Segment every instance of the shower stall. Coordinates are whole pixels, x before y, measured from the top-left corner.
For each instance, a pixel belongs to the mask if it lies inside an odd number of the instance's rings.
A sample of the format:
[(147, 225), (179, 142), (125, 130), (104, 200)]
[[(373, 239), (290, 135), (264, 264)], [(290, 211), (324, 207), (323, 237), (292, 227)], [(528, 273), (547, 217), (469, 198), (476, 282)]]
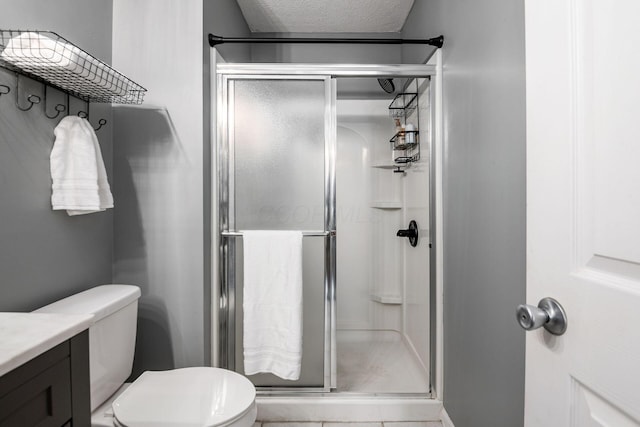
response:
[(270, 374), (248, 375), (261, 395), (384, 396), (435, 397), (436, 363), (436, 311), (434, 214), (433, 163), (436, 108), (434, 85), (437, 67), (432, 65), (364, 65), (234, 64), (218, 63), (212, 81), (214, 97), (213, 172), (213, 363), (244, 374), (242, 341), (243, 237), (244, 230), (301, 230), (303, 235), (303, 334), (302, 367), (299, 381), (284, 380)]

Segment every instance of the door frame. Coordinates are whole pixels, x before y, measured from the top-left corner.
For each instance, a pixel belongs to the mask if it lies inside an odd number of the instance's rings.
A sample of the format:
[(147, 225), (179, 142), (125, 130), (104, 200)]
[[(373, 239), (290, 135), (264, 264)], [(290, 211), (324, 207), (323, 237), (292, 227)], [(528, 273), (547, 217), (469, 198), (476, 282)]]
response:
[(322, 386), (257, 386), (257, 390), (280, 391), (291, 391), (291, 387), (300, 392), (327, 392), (336, 387), (336, 284), (336, 200), (335, 177), (336, 147), (336, 107), (335, 103), (336, 83), (329, 75), (315, 74), (311, 75), (284, 73), (274, 73), (264, 74), (257, 70), (250, 72), (227, 72), (220, 66), (217, 79), (218, 91), (218, 124), (218, 143), (215, 148), (218, 154), (217, 171), (219, 197), (214, 205), (218, 215), (218, 222), (213, 228), (220, 239), (217, 251), (219, 270), (216, 276), (220, 298), (218, 308), (219, 328), (218, 353), (222, 367), (236, 371), (237, 346), (236, 337), (237, 296), (235, 273), (235, 256), (236, 238), (243, 234), (237, 230), (235, 222), (234, 168), (235, 164), (235, 135), (226, 120), (235, 121), (233, 116), (235, 94), (233, 82), (252, 80), (257, 81), (312, 81), (321, 82), (324, 87), (324, 198), (323, 202), (324, 222), (322, 230), (303, 231), (303, 235), (309, 235), (324, 239), (324, 278), (323, 282), (324, 312), (324, 351), (323, 382)]
[[(211, 69), (216, 71), (210, 73), (211, 85), (211, 126), (209, 135), (211, 147), (211, 195), (212, 199), (211, 208), (211, 255), (211, 366), (220, 366), (219, 347), (220, 334), (219, 309), (220, 290), (217, 284), (220, 277), (220, 266), (218, 254), (220, 242), (218, 194), (218, 141), (225, 137), (223, 133), (227, 125), (219, 120), (218, 111), (221, 107), (223, 89), (221, 75), (234, 76), (251, 75), (295, 76), (366, 77), (431, 77), (433, 82), (432, 101), (433, 144), (429, 147), (431, 163), (430, 199), (431, 239), (432, 249), (430, 258), (433, 272), (430, 281), (430, 303), (432, 308), (430, 318), (430, 337), (431, 343), (430, 366), (431, 398), (441, 400), (443, 395), (443, 231), (443, 169), (444, 159), (442, 95), (442, 58), (440, 49), (436, 49), (426, 64), (306, 64), (284, 63), (226, 63), (214, 48), (210, 48)], [(331, 384), (336, 385), (335, 335), (332, 339), (332, 349)], [(332, 312), (332, 321), (335, 328), (335, 308)], [(333, 303), (335, 306), (335, 292), (333, 292)]]

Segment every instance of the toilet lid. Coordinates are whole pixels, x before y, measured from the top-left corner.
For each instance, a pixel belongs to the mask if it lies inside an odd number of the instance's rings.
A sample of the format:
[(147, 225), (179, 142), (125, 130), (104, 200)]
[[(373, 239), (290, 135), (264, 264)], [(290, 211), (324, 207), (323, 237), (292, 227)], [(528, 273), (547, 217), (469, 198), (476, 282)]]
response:
[(156, 427), (161, 425), (167, 427), (178, 426), (183, 427), (192, 426), (205, 427), (225, 425), (241, 417), (253, 408), (256, 394), (254, 386), (248, 379), (237, 373), (222, 369), (207, 367), (196, 367), (154, 372), (150, 371), (145, 372), (113, 402), (114, 417), (122, 425), (128, 427)]

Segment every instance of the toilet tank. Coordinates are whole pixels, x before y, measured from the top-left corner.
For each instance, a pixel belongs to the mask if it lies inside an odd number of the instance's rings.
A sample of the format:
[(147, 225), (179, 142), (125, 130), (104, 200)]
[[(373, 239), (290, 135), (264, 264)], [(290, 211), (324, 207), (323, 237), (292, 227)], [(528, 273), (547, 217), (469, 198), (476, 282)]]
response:
[(130, 375), (132, 370), (136, 333), (138, 299), (141, 294), (139, 287), (131, 285), (112, 284), (95, 287), (80, 293), (68, 297), (34, 311), (36, 312), (51, 313), (94, 314), (89, 330), (90, 375), (91, 389), (91, 408), (92, 412), (118, 389)]

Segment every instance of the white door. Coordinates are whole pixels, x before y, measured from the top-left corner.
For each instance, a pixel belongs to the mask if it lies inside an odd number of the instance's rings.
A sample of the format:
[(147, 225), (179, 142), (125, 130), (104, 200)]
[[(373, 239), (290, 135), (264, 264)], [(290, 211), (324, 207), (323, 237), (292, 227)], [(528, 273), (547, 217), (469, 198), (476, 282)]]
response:
[(526, 26), (527, 132), (527, 303), (535, 306), (542, 297), (553, 297), (563, 305), (569, 318), (565, 335), (555, 336), (542, 329), (527, 332), (525, 426), (530, 427), (617, 427), (640, 426), (640, 0), (525, 0)]

